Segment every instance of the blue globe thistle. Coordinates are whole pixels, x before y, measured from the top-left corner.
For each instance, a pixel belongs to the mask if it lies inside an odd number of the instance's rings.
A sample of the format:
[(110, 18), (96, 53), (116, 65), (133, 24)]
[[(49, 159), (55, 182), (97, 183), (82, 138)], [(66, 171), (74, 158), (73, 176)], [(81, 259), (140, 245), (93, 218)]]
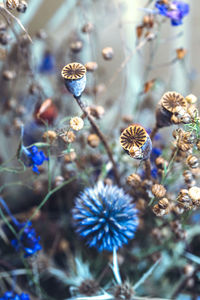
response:
[(26, 165), (30, 167), (31, 165), (33, 172), (39, 174), (38, 166), (42, 165), (45, 160), (48, 161), (49, 159), (50, 158), (46, 157), (43, 151), (39, 151), (37, 147), (35, 146), (33, 146), (29, 149), (23, 146), (22, 147), (22, 153), (26, 156), (23, 159)]
[(123, 189), (116, 186), (104, 185), (101, 181), (93, 188), (87, 188), (75, 199), (75, 207), (72, 212), (73, 213), (73, 217), (77, 231), (81, 236), (87, 238), (87, 243), (90, 247), (95, 246), (99, 251), (106, 250), (111, 251), (115, 248), (116, 250), (124, 244), (127, 244), (129, 239), (132, 239), (138, 226), (138, 219), (137, 212), (130, 196), (125, 193)]
[(30, 300), (30, 299), (29, 295), (24, 293), (20, 294), (20, 295), (15, 293), (11, 291), (7, 291), (3, 296), (3, 297), (0, 298), (0, 300)]
[(182, 20), (184, 16), (186, 16), (189, 12), (189, 5), (186, 3), (182, 1), (178, 0), (175, 0), (170, 3), (171, 4), (166, 4), (162, 1), (156, 1), (155, 6), (158, 9), (159, 13), (160, 14), (169, 18), (170, 20), (171, 18), (171, 23), (173, 26), (177, 26), (182, 24)]

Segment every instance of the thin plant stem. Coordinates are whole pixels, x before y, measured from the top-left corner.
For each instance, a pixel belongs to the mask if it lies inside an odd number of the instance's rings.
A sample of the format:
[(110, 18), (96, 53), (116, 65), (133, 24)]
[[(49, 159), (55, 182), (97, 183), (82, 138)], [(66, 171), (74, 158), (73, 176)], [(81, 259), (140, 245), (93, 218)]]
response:
[(147, 179), (151, 179), (151, 164), (150, 159), (146, 159), (148, 160), (145, 160), (145, 167), (146, 177)]
[(102, 142), (105, 148), (109, 158), (112, 163), (113, 167), (114, 174), (116, 181), (119, 186), (120, 183), (120, 178), (118, 173), (116, 164), (113, 158), (112, 152), (107, 142), (105, 137), (93, 119), (89, 114), (87, 110), (85, 105), (83, 103), (81, 99), (81, 97), (76, 97), (74, 96), (75, 100), (76, 98), (77, 103), (83, 112), (86, 116), (90, 123), (93, 129), (98, 136)]
[(117, 255), (117, 251), (115, 246), (113, 249), (113, 265), (112, 267), (113, 273), (118, 284), (121, 285), (122, 283), (122, 282), (119, 270)]
[(151, 132), (150, 135), (151, 140), (153, 141), (153, 140), (159, 129), (156, 125), (155, 126)]

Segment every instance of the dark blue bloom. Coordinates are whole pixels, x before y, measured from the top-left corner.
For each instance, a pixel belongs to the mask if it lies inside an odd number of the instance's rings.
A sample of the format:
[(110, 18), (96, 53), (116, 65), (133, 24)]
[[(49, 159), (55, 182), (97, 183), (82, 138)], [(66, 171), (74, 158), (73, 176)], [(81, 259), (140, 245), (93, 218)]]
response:
[(138, 225), (138, 219), (137, 212), (130, 196), (125, 194), (124, 190), (116, 186), (104, 185), (101, 181), (93, 188), (87, 188), (75, 199), (75, 207), (72, 212), (74, 221), (77, 228), (77, 232), (83, 237), (87, 237), (87, 243), (90, 247), (95, 246), (100, 251), (105, 250), (112, 251), (114, 247), (116, 250), (124, 244), (128, 243), (128, 240), (133, 238)]
[(37, 239), (35, 230), (31, 227), (33, 223), (29, 222), (21, 223), (11, 214), (10, 210), (4, 200), (0, 196), (0, 202), (7, 214), (10, 216), (11, 220), (11, 224), (13, 227), (16, 233), (17, 237), (15, 236), (14, 235), (8, 227), (8, 225), (4, 226), (5, 233), (7, 234), (8, 239), (11, 239), (11, 245), (15, 248), (16, 252), (20, 250), (24, 252), (24, 256), (27, 257), (32, 255), (38, 251), (42, 249), (41, 245), (39, 244), (40, 238), (39, 236)]
[(53, 55), (49, 52), (47, 51), (44, 55), (43, 59), (39, 68), (40, 72), (45, 73), (53, 72), (55, 68), (55, 59), (54, 55)]
[(14, 247), (16, 251), (20, 251), (21, 249), (24, 253), (24, 256), (27, 257), (31, 256), (43, 248), (41, 246), (39, 243), (40, 239), (40, 237), (36, 237), (36, 233), (34, 228), (30, 227), (32, 226), (32, 223), (31, 222), (25, 223), (19, 223), (18, 220), (14, 227), (17, 233), (20, 233), (21, 230), (25, 227), (25, 228), (22, 233), (17, 240), (17, 238), (12, 239), (11, 242), (12, 246)]
[(33, 146), (29, 149), (23, 146), (22, 145), (22, 150), (23, 154), (25, 154), (27, 162), (27, 164), (29, 167), (32, 166), (32, 170), (37, 173), (39, 174), (38, 166), (42, 165), (45, 160), (49, 160), (48, 159), (45, 155), (43, 151), (39, 151), (37, 147), (35, 146)]
[(167, 17), (171, 19), (171, 23), (173, 26), (177, 26), (181, 24), (182, 24), (182, 20), (184, 16), (186, 16), (189, 12), (189, 5), (183, 1), (175, 0), (170, 3), (171, 4), (166, 4), (161, 1), (156, 1), (155, 6), (158, 9), (159, 13), (160, 14)]
[(19, 295), (11, 291), (7, 291), (3, 296), (3, 297), (0, 298), (0, 300), (30, 300), (29, 295), (24, 293), (23, 293)]

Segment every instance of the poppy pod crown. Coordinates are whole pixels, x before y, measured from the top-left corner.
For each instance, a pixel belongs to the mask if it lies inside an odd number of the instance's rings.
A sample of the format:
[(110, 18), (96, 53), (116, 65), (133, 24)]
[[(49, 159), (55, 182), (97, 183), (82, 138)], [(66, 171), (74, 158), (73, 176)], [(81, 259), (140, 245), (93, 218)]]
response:
[(144, 128), (141, 125), (137, 124), (133, 124), (129, 126), (121, 133), (120, 139), (120, 143), (124, 150), (128, 151), (129, 155), (134, 158), (139, 159), (145, 160), (149, 158), (151, 152), (152, 146), (151, 140), (148, 134)]

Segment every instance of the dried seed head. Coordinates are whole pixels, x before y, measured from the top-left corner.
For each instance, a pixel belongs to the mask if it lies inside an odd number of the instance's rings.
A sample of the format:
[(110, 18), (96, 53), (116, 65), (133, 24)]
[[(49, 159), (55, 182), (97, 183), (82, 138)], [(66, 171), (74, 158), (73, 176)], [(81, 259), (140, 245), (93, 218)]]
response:
[(76, 160), (77, 156), (75, 151), (73, 149), (72, 151), (64, 156), (64, 162), (66, 163), (70, 163)]
[(187, 52), (186, 49), (182, 48), (177, 48), (179, 49), (176, 49), (177, 58), (180, 60), (182, 60), (185, 56)]
[(100, 143), (100, 139), (99, 139), (98, 135), (94, 134), (90, 134), (87, 139), (88, 144), (93, 148), (94, 148), (98, 147)]
[(152, 15), (145, 15), (143, 19), (143, 26), (147, 27), (148, 28), (152, 28), (154, 24), (154, 16)]
[(187, 189), (184, 189), (180, 190), (180, 191), (177, 199), (179, 207), (185, 208), (189, 208), (192, 204), (192, 202)]
[(105, 111), (104, 107), (99, 105), (95, 106), (91, 106), (87, 108), (89, 114), (97, 119), (99, 119), (104, 115)]
[(162, 170), (168, 166), (168, 162), (162, 157), (160, 156), (156, 158), (155, 163), (157, 167), (158, 168)]
[(169, 202), (167, 198), (162, 198), (162, 199), (158, 201), (158, 205), (160, 209), (165, 209), (166, 210), (169, 206)]
[(94, 25), (90, 22), (86, 23), (82, 28), (82, 32), (85, 33), (91, 33), (94, 29)]
[(188, 192), (189, 195), (192, 200), (193, 204), (196, 206), (200, 206), (200, 188), (196, 186), (194, 186), (190, 188)]
[(166, 193), (166, 190), (164, 186), (160, 184), (154, 184), (152, 187), (152, 192), (155, 197), (160, 198), (164, 197)]
[(197, 97), (195, 95), (191, 94), (187, 95), (189, 96), (186, 96), (185, 100), (190, 104), (193, 104), (197, 102)]
[(162, 209), (160, 208), (158, 204), (157, 204), (155, 205), (154, 205), (152, 209), (153, 213), (157, 216), (163, 216), (168, 213), (168, 210)]
[(22, 0), (20, 0), (20, 2), (18, 6), (17, 7), (17, 11), (21, 13), (25, 13), (27, 9), (28, 5), (26, 1)]
[(2, 76), (3, 74), (3, 79), (7, 80), (8, 81), (13, 80), (16, 76), (16, 72), (12, 70), (4, 70)]
[(55, 187), (59, 186), (60, 185), (64, 182), (64, 177), (60, 175), (58, 176), (56, 176), (54, 182)]
[(129, 124), (133, 122), (133, 117), (130, 115), (126, 115), (122, 116), (122, 121), (125, 123)]
[(57, 136), (57, 133), (55, 131), (49, 130), (45, 132), (42, 137), (46, 142), (52, 143), (56, 140)]
[(114, 296), (116, 300), (131, 300), (133, 298), (134, 292), (133, 288), (132, 287), (128, 282), (123, 283), (122, 285), (118, 285), (115, 287)]
[(187, 107), (187, 103), (183, 96), (180, 94), (176, 92), (166, 92), (162, 97), (160, 101), (161, 101), (161, 105), (168, 111), (172, 113), (178, 112), (176, 111), (177, 107), (181, 107), (186, 109)]
[(155, 83), (155, 79), (153, 79), (149, 81), (144, 84), (144, 88), (143, 92), (146, 93), (151, 89), (153, 88), (151, 87), (153, 87)]
[(66, 133), (63, 137), (63, 138), (66, 142), (71, 143), (75, 141), (76, 137), (76, 136), (72, 130), (70, 130), (67, 132)]
[(76, 117), (71, 118), (70, 122), (70, 126), (73, 130), (78, 131), (82, 129), (84, 125), (84, 122), (82, 118), (76, 116)]
[(81, 284), (78, 289), (80, 294), (82, 295), (91, 296), (97, 293), (99, 289), (99, 286), (97, 282), (92, 279), (88, 279), (84, 280)]
[(138, 40), (142, 35), (144, 27), (143, 25), (140, 25), (136, 27), (136, 33)]
[(19, 4), (19, 0), (6, 0), (6, 7), (11, 10), (14, 9), (16, 9)]
[(187, 112), (190, 116), (190, 117), (194, 119), (194, 118), (198, 117), (198, 110), (196, 106), (194, 105), (189, 105), (188, 110), (187, 108)]
[(132, 158), (139, 159), (143, 159), (143, 156), (142, 149), (136, 146), (134, 146), (130, 149), (129, 154)]
[(74, 41), (76, 42), (72, 42), (70, 45), (71, 52), (72, 51), (75, 53), (77, 53), (81, 51), (83, 46), (83, 45), (82, 41)]
[(192, 182), (194, 178), (192, 172), (190, 170), (186, 170), (183, 172), (183, 176), (186, 183), (188, 183)]
[(141, 178), (138, 174), (134, 173), (130, 175), (127, 177), (127, 182), (130, 186), (135, 187), (139, 187), (141, 184)]
[(87, 62), (85, 65), (85, 66), (87, 70), (88, 71), (93, 72), (93, 71), (97, 70), (98, 66), (99, 65), (95, 62)]
[(171, 118), (171, 122), (174, 124), (180, 124), (181, 123), (181, 119), (177, 116), (174, 114), (173, 114)]
[(111, 60), (113, 57), (114, 53), (113, 48), (109, 47), (105, 47), (104, 49), (103, 47), (102, 54), (102, 55), (105, 60)]
[(198, 159), (197, 157), (193, 155), (189, 155), (187, 158), (186, 162), (189, 167), (192, 168), (198, 168), (199, 164)]

